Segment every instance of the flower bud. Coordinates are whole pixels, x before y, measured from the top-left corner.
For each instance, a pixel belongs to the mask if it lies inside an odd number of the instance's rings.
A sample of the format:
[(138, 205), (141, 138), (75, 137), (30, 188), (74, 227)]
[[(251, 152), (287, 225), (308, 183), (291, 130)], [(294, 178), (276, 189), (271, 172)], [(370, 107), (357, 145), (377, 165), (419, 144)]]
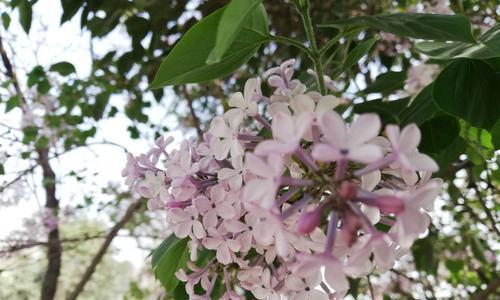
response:
[(321, 219), (322, 207), (319, 207), (314, 210), (309, 212), (307, 212), (303, 213), (300, 217), (297, 224), (297, 232), (301, 234), (307, 234), (311, 233), (314, 229), (320, 225)]
[(381, 196), (376, 198), (375, 198), (373, 202), (374, 206), (378, 207), (382, 213), (388, 214), (392, 213), (396, 214), (400, 213), (404, 211), (405, 207), (404, 201), (397, 197), (393, 196)]
[(355, 184), (351, 182), (347, 181), (343, 181), (340, 186), (338, 190), (339, 195), (342, 199), (347, 200), (352, 199), (356, 197), (357, 193), (358, 186)]

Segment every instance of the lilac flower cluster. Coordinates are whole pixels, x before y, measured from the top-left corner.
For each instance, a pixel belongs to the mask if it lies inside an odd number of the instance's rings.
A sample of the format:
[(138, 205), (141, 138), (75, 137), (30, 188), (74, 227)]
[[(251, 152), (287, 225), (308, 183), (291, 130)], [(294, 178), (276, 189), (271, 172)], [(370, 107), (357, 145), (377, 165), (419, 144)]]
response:
[[(231, 109), (213, 119), (201, 142), (190, 140), (182, 141), (179, 149), (168, 152), (164, 149), (172, 140), (161, 137), (148, 153), (137, 156), (129, 155), (127, 165), (123, 172), (129, 186), (148, 199), (149, 208), (165, 210), (167, 220), (177, 238), (189, 238), (190, 260), (187, 269), (179, 269), (176, 276), (184, 282), (191, 299), (209, 299), (217, 278), (225, 284), (223, 299), (243, 299), (243, 290), (249, 291), (258, 299), (341, 299), (348, 290), (348, 278), (365, 276), (375, 270), (383, 272), (391, 268), (396, 259), (407, 253), (414, 240), (426, 231), (430, 221), (428, 214), (442, 185), (441, 179), (431, 179), (431, 173), (437, 170), (437, 164), (429, 157), (419, 152), (420, 130), (412, 123), (401, 130), (398, 125), (387, 125), (381, 135), (381, 122), (376, 114), (361, 114), (349, 124), (334, 110), (341, 102), (336, 97), (311, 91), (297, 79), (293, 79), (294, 61), (290, 60), (267, 72), (267, 82), (275, 91), (269, 98), (261, 94), (261, 78), (248, 79), (243, 92), (232, 95), (229, 102)], [(195, 264), (202, 249), (214, 250), (216, 256), (203, 267)]]

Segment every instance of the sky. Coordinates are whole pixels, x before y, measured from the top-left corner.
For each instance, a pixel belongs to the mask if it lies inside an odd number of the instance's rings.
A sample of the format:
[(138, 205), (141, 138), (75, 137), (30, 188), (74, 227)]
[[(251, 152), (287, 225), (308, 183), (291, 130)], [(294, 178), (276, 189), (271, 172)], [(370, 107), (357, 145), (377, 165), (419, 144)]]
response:
[[(80, 18), (78, 14), (70, 21), (61, 26), (59, 22), (62, 11), (60, 3), (52, 0), (39, 0), (34, 8), (33, 24), (28, 36), (19, 25), (17, 11), (10, 15), (12, 21), (7, 34), (2, 26), (2, 36), (14, 54), (14, 64), (21, 82), (25, 81), (24, 71), (29, 70), (37, 65), (47, 66), (62, 61), (68, 61), (75, 66), (79, 78), (89, 75), (91, 65), (90, 48), (90, 33), (81, 31), (79, 22)], [(73, 170), (80, 170), (85, 167), (84, 173), (90, 179), (88, 184), (77, 184), (69, 179), (64, 179), (63, 184), (59, 184), (57, 194), (62, 208), (74, 206), (75, 201), (79, 201), (84, 192), (94, 191), (99, 195), (101, 187), (111, 183), (117, 184), (125, 190), (124, 181), (120, 173), (126, 163), (126, 155), (122, 148), (109, 145), (95, 145), (89, 148), (73, 151), (51, 161), (52, 165), (59, 177)], [(7, 238), (13, 231), (22, 229), (25, 219), (40, 213), (44, 202), (43, 190), (36, 187), (34, 195), (21, 200), (15, 206), (0, 206), (0, 240)], [(127, 150), (135, 154), (145, 153), (155, 140), (151, 139), (132, 140), (126, 128), (132, 123), (125, 116), (101, 121), (96, 138), (92, 141), (98, 142), (105, 140), (125, 146)], [(129, 261), (137, 268), (141, 267), (149, 253), (139, 248), (132, 238), (117, 237), (113, 244), (119, 251), (116, 255), (117, 259)], [(129, 40), (124, 28), (112, 32), (108, 37), (95, 41), (93, 51), (98, 56), (112, 50), (127, 51)], [(153, 105), (147, 113), (152, 123), (168, 122), (170, 124), (176, 124), (175, 116), (165, 118), (169, 103), (174, 100), (173, 94), (167, 92), (166, 100), (160, 106), (153, 101)], [(0, 114), (0, 123), (19, 128), (21, 117), (20, 109), (16, 109), (7, 114)], [(7, 173), (26, 168), (25, 162), (10, 158), (5, 165)], [(112, 105), (123, 106), (124, 100), (120, 95), (111, 98)], [(96, 218), (98, 214), (93, 210), (85, 210), (76, 213), (82, 213), (91, 218)], [(180, 129), (170, 132), (178, 142), (184, 134)], [(27, 181), (39, 182), (39, 178), (35, 176)], [(158, 214), (158, 221), (163, 222), (163, 216)], [(4, 112), (4, 107), (0, 106), (0, 111)]]

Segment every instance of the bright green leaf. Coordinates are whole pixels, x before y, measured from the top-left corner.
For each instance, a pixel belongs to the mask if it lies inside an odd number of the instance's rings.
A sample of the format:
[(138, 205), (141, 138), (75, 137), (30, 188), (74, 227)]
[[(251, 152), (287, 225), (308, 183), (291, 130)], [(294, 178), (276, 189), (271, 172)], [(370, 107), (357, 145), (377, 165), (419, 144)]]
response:
[(52, 65), (49, 70), (55, 72), (57, 72), (63, 76), (66, 76), (72, 73), (75, 73), (76, 71), (75, 67), (71, 63), (67, 62), (63, 61), (65, 62), (60, 62)]
[[(232, 0), (225, 8), (218, 25), (216, 39), (215, 47), (213, 50), (213, 57), (209, 57), (207, 63), (212, 62), (219, 62), (232, 44), (244, 25), (246, 25), (247, 20), (251, 15), (251, 14), (263, 0)], [(265, 19), (267, 25), (267, 18), (266, 20)]]
[(164, 287), (168, 292), (173, 292), (179, 282), (174, 273), (179, 269), (185, 267), (186, 264), (189, 258), (187, 243), (188, 239), (177, 239), (167, 246), (162, 247), (162, 251), (157, 254), (153, 254), (153, 259), (155, 259), (155, 265), (153, 269), (155, 275), (160, 281)]
[(356, 64), (364, 55), (366, 55), (376, 42), (377, 40), (376, 36), (371, 38), (365, 41), (363, 41), (356, 45), (353, 50), (349, 52), (344, 62), (343, 69), (346, 70), (350, 68)]
[(328, 26), (344, 29), (356, 27), (369, 27), (394, 34), (400, 36), (405, 36), (419, 39), (441, 41), (458, 41), (474, 43), (475, 39), (472, 35), (471, 26), (467, 18), (461, 15), (448, 15), (430, 14), (408, 13), (400, 13), (398, 14), (367, 16), (361, 16), (338, 21)]
[(251, 57), (258, 49), (261, 43), (267, 40), (268, 31), (265, 11), (262, 6), (254, 11), (244, 24), (242, 29), (220, 62), (207, 65), (206, 61), (215, 45), (216, 34), (219, 21), (224, 11), (224, 8), (220, 9), (203, 19), (192, 27), (180, 40), (162, 63), (150, 88), (157, 88), (169, 85), (204, 82), (229, 74), (251, 58)]
[(436, 79), (434, 86), (433, 95), (437, 105), (444, 111), (455, 116), (462, 118), (474, 126), (488, 129), (491, 128), (500, 117), (500, 97), (496, 90), (500, 82), (499, 78), (491, 66), (480, 60), (460, 59), (447, 66)]
[(16, 107), (19, 107), (20, 105), (20, 100), (18, 96), (17, 95), (10, 97), (8, 101), (7, 99), (5, 110), (5, 114), (6, 113), (10, 111)]
[(427, 153), (434, 153), (438, 152), (452, 144), (455, 139), (460, 133), (460, 125), (457, 119), (450, 115), (439, 115), (423, 123), (420, 127), (422, 138), (421, 142), (419, 147), (422, 152)]

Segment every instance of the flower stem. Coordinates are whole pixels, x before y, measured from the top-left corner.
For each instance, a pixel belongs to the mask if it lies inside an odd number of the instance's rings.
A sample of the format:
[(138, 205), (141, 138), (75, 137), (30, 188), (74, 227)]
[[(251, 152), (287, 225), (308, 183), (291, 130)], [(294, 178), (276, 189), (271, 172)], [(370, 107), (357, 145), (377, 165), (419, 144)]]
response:
[(318, 50), (316, 41), (314, 33), (314, 27), (313, 27), (310, 15), (310, 1), (308, 0), (302, 1), (302, 5), (299, 5), (296, 1), (295, 3), (299, 12), (301, 16), (306, 34), (308, 40), (310, 45), (309, 49), (311, 55), (309, 55), (314, 65), (317, 75), (318, 84), (321, 94), (325, 95), (326, 91), (324, 79), (324, 75), (323, 66), (321, 60), (321, 55)]

